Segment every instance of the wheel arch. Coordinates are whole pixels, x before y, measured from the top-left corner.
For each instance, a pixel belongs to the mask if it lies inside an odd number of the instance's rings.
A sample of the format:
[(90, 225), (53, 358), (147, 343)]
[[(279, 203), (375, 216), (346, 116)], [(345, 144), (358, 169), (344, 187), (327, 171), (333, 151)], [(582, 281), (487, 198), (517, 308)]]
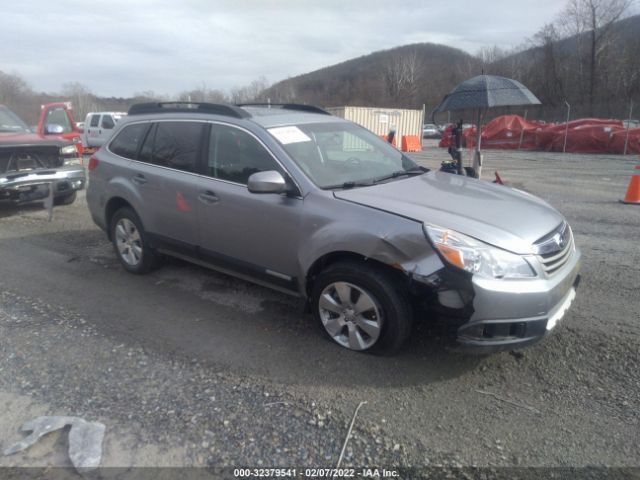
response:
[(130, 202), (123, 198), (119, 196), (115, 196), (110, 199), (105, 206), (105, 216), (107, 235), (110, 241), (112, 240), (111, 229), (111, 222), (113, 217), (116, 212), (122, 208), (126, 207), (131, 208), (135, 213), (135, 209)]
[(305, 276), (305, 290), (306, 298), (309, 299), (315, 280), (319, 273), (331, 265), (336, 263), (349, 262), (357, 263), (362, 262), (366, 263), (387, 271), (401, 281), (409, 281), (400, 266), (396, 267), (352, 251), (340, 250), (326, 253), (314, 261), (308, 269)]

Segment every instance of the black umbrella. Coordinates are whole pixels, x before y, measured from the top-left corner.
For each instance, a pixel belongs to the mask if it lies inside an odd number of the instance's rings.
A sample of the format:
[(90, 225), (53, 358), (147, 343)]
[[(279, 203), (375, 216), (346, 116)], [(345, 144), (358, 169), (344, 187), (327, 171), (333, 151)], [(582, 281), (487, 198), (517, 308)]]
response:
[(480, 146), (481, 134), (480, 128), (482, 117), (482, 111), (492, 107), (526, 105), (536, 105), (541, 103), (532, 92), (518, 81), (504, 77), (489, 75), (479, 75), (461, 83), (445, 96), (440, 105), (434, 110), (433, 114), (446, 111), (469, 109), (477, 109), (477, 130), (476, 153), (474, 157), (474, 166), (476, 177), (480, 178), (481, 162)]
[(488, 75), (479, 75), (461, 83), (445, 96), (440, 105), (435, 109), (435, 113), (446, 111), (468, 109), (489, 108), (503, 106), (532, 105), (541, 103), (530, 90), (516, 80), (498, 76)]

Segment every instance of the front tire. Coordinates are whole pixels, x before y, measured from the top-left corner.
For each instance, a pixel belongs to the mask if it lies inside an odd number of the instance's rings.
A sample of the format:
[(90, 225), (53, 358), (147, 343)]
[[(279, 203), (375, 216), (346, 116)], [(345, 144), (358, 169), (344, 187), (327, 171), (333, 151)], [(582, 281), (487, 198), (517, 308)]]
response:
[(110, 232), (115, 252), (120, 262), (125, 269), (131, 273), (140, 274), (147, 273), (157, 267), (158, 263), (158, 258), (152, 248), (148, 245), (141, 221), (135, 211), (128, 207), (123, 207), (114, 214), (111, 221)]
[(352, 350), (386, 353), (393, 353), (400, 349), (410, 334), (413, 318), (411, 305), (405, 292), (398, 289), (396, 280), (391, 273), (378, 266), (365, 262), (344, 262), (331, 265), (319, 274), (312, 288), (311, 304), (314, 315), (326, 334), (339, 345)]

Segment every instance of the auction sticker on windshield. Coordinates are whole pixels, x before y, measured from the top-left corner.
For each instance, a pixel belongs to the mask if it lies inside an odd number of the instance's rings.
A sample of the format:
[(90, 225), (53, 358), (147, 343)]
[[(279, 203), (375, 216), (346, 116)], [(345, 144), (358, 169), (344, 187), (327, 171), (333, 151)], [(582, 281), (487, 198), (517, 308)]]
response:
[(281, 127), (271, 128), (267, 130), (279, 141), (284, 145), (294, 143), (306, 142), (311, 141), (311, 138), (308, 136), (297, 127), (295, 126), (290, 126), (286, 127)]

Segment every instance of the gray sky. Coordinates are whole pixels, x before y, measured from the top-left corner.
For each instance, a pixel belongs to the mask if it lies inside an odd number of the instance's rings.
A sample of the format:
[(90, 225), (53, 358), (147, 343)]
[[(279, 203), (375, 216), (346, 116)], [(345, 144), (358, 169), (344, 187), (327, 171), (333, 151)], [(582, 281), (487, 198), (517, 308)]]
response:
[(383, 49), (418, 42), (441, 43), (475, 53), (482, 47), (496, 44), (505, 48), (519, 44), (556, 16), (565, 2), (557, 0), (434, 1), (430, 0), (373, 1), (347, 0), (220, 0), (128, 0), (91, 1), (51, 0), (15, 1), (4, 1), (0, 18), (0, 43), (3, 51), (0, 57), (0, 71), (21, 74), (37, 91), (58, 92), (64, 82), (79, 81), (98, 95), (129, 96), (136, 92), (152, 90), (158, 93), (171, 94), (204, 85), (208, 88), (226, 90), (247, 84), (261, 76), (273, 82)]

